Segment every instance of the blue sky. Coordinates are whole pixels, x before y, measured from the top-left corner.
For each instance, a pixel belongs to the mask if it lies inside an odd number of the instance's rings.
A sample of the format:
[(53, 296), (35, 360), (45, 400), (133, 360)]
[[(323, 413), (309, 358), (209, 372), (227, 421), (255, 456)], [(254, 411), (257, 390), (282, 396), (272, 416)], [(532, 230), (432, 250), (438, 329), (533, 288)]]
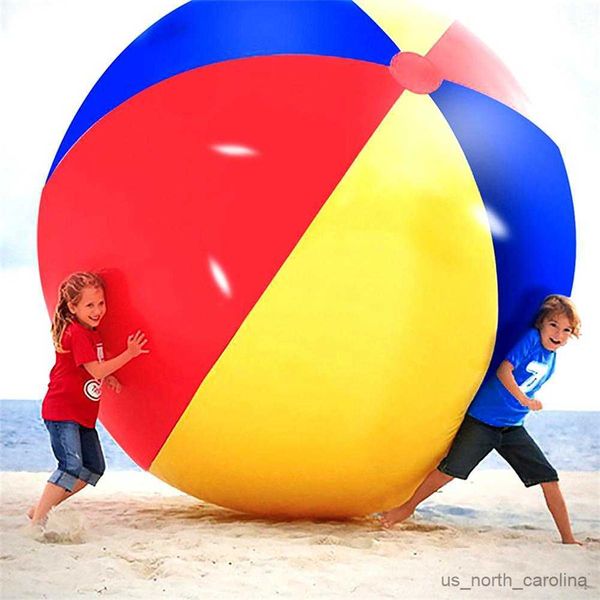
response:
[[(184, 3), (178, 0), (0, 0), (0, 79), (3, 91), (0, 97), (0, 281), (0, 327), (3, 342), (0, 346), (0, 398), (40, 398), (44, 393), (53, 358), (48, 319), (43, 303), (36, 265), (36, 223), (39, 198), (50, 165), (66, 129), (84, 97), (108, 65), (128, 43), (164, 14)], [(534, 120), (559, 144), (568, 170), (574, 197), (578, 232), (578, 259), (573, 296), (582, 312), (585, 334), (562, 350), (557, 372), (541, 398), (549, 409), (600, 409), (594, 372), (600, 336), (599, 285), (594, 279), (599, 261), (597, 166), (600, 162), (599, 136), (600, 76), (600, 3), (595, 0), (487, 0), (481, 3), (474, 0), (426, 0), (418, 3), (435, 8), (456, 16), (491, 47), (511, 69), (532, 99)]]

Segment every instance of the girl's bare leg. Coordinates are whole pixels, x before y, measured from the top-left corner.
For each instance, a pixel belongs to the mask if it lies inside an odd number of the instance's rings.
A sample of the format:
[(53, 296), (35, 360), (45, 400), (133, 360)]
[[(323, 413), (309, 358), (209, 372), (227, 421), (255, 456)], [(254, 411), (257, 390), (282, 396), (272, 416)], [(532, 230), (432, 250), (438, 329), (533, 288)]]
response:
[(576, 539), (573, 534), (565, 501), (559, 486), (558, 482), (546, 482), (541, 485), (548, 508), (553, 518), (561, 536), (562, 543), (567, 544), (574, 544), (583, 545), (583, 543)]
[(387, 528), (410, 517), (419, 504), (454, 478), (442, 472), (435, 468), (426, 478), (416, 490), (409, 500), (401, 505), (383, 513), (380, 518), (382, 525)]
[(77, 480), (72, 491), (70, 492), (61, 487), (49, 482), (46, 484), (41, 497), (38, 503), (35, 507), (31, 507), (27, 513), (28, 517), (35, 523), (42, 523), (45, 519), (50, 509), (54, 507), (75, 494), (85, 487), (87, 483), (81, 480)]

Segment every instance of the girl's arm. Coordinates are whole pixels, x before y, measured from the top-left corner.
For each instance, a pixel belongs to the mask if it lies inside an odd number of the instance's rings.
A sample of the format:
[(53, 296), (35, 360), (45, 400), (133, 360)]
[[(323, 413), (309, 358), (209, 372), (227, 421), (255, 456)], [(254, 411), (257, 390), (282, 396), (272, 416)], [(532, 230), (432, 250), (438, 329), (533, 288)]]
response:
[(504, 359), (495, 373), (500, 381), (519, 403), (533, 410), (540, 410), (542, 406), (541, 402), (537, 400), (532, 400), (525, 395), (518, 386), (513, 374), (514, 366), (508, 361)]
[(96, 379), (100, 380), (114, 372), (139, 355), (148, 353), (150, 351), (143, 348), (148, 341), (139, 330), (135, 334), (128, 337), (126, 350), (114, 358), (104, 361), (94, 361), (82, 364), (83, 366), (90, 375)]

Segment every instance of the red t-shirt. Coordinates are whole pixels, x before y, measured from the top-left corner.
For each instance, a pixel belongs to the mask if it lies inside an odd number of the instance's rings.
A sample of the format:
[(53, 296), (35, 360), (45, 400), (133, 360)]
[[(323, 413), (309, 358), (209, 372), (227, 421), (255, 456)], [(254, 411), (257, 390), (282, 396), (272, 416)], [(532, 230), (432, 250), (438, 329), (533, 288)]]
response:
[(47, 392), (42, 404), (42, 418), (46, 420), (61, 421), (74, 421), (85, 427), (91, 428), (95, 427), (99, 408), (100, 392), (100, 382), (92, 377), (82, 365), (85, 363), (103, 360), (103, 347), (99, 332), (89, 329), (77, 322), (67, 324), (62, 336), (62, 347), (65, 352), (56, 353), (56, 362), (50, 373), (50, 380)]

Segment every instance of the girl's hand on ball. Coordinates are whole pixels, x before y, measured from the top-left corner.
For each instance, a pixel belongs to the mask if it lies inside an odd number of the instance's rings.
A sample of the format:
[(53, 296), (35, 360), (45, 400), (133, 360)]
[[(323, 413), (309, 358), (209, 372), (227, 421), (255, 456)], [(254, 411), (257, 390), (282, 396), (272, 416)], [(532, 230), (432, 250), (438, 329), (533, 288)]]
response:
[(102, 385), (105, 385), (117, 393), (121, 392), (122, 387), (120, 383), (117, 378), (112, 375), (109, 375), (103, 379)]
[(144, 334), (139, 330), (136, 333), (129, 336), (127, 342), (127, 349), (129, 353), (132, 358), (139, 356), (141, 354), (145, 354), (150, 352), (146, 349), (144, 347), (148, 341)]

